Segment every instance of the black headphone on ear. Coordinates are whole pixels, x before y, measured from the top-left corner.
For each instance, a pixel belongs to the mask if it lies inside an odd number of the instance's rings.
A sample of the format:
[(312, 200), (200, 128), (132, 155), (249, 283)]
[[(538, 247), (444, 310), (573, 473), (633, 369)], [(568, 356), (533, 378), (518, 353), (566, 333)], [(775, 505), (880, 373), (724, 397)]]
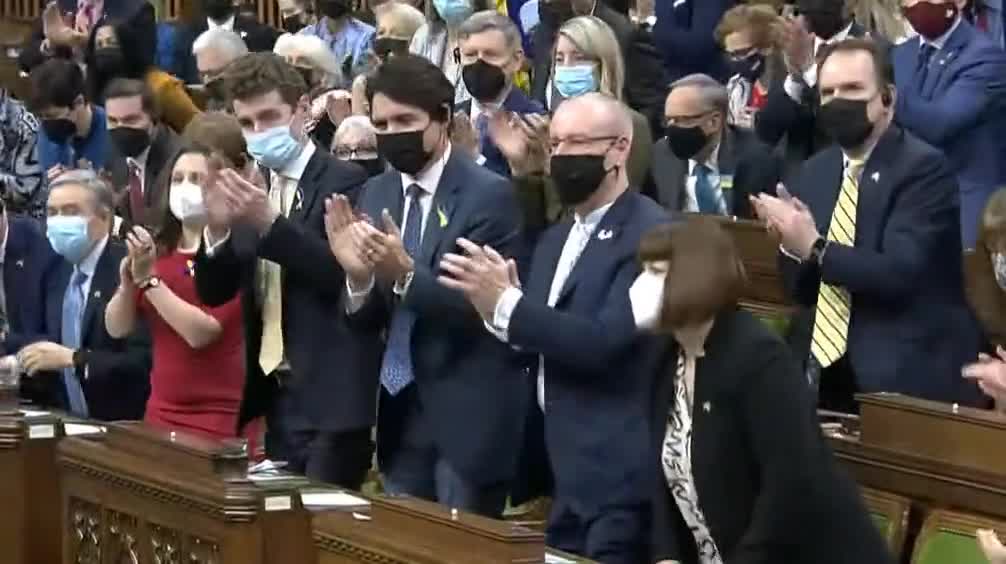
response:
[(890, 107), (893, 101), (892, 91), (891, 93), (890, 87), (886, 87), (884, 91), (881, 94), (881, 101), (884, 107)]

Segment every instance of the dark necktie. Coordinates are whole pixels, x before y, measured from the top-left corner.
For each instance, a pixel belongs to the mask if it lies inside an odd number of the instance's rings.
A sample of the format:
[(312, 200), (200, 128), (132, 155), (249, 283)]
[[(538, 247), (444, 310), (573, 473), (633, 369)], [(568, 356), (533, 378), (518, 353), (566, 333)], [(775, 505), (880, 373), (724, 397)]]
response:
[[(415, 321), (415, 316), (413, 312), (403, 307), (396, 307), (389, 330), (387, 343), (381, 370), (381, 383), (392, 396), (397, 395), (414, 380), (414, 368), (411, 356), (411, 334)], [(419, 253), (421, 244), (423, 213), (420, 201), (422, 189), (418, 184), (412, 184), (407, 191), (407, 200), (408, 208), (404, 224), (403, 245), (407, 253), (415, 259)]]
[(925, 42), (920, 48), (918, 57), (916, 76), (917, 74), (917, 84), (920, 91), (925, 91), (925, 85), (931, 60), (937, 49), (933, 46)]
[(128, 193), (130, 210), (133, 223), (138, 224), (142, 224), (145, 205), (144, 200), (142, 180), (142, 172), (139, 166), (129, 160), (128, 167)]

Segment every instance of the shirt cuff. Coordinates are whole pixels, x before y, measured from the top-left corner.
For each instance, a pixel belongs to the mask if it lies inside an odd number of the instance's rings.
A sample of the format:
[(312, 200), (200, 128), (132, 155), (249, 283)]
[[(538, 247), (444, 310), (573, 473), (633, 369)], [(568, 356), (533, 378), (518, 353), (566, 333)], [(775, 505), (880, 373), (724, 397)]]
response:
[(509, 336), (509, 326), (512, 313), (523, 296), (522, 292), (519, 288), (513, 287), (508, 287), (501, 295), (494, 309), (493, 318), (491, 325), (495, 330), (490, 330), (499, 338), (501, 333), (505, 338), (500, 339), (506, 342)]
[(804, 261), (798, 256), (790, 252), (786, 249), (780, 244), (779, 246), (779, 250), (783, 255), (801, 265)]
[(787, 76), (784, 82), (783, 88), (786, 93), (791, 99), (799, 104), (802, 103), (804, 89), (806, 85), (801, 83), (793, 78), (792, 76)]
[(368, 296), (373, 289), (375, 284), (375, 280), (372, 275), (369, 281), (365, 288), (358, 290), (353, 288), (348, 277), (346, 279), (346, 286), (348, 299), (346, 306), (346, 310), (348, 314), (352, 314), (360, 310), (365, 302)]
[(229, 240), (230, 232), (229, 230), (221, 239), (214, 241), (212, 236), (208, 227), (204, 228), (203, 236), (207, 257), (212, 258), (219, 248)]
[(816, 86), (816, 82), (817, 78), (818, 68), (817, 64), (812, 64), (803, 74), (803, 81), (807, 86), (812, 88)]
[(400, 298), (404, 299), (409, 289), (414, 278), (415, 270), (406, 274), (404, 280), (396, 281), (393, 287), (393, 292)]
[(481, 154), (480, 153), (476, 159), (476, 163), (480, 166), (484, 166), (487, 160), (485, 156)]

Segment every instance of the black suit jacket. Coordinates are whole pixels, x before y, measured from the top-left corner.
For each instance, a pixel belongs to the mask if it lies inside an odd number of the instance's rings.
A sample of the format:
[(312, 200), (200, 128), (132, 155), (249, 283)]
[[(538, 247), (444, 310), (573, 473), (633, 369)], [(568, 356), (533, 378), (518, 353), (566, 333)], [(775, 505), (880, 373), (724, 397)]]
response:
[[(308, 162), (298, 186), (298, 193), (288, 217), (280, 216), (263, 236), (245, 226), (235, 226), (229, 238), (209, 257), (204, 243), (196, 256), (195, 281), (198, 294), (205, 304), (215, 307), (228, 302), (240, 293), (244, 318), (247, 377), (239, 421), (240, 426), (254, 418), (267, 413), (285, 418), (284, 425), (294, 429), (338, 431), (366, 428), (374, 423), (376, 403), (376, 373), (380, 358), (380, 345), (375, 335), (349, 331), (343, 314), (345, 290), (344, 272), (330, 252), (324, 228), (324, 201), (334, 194), (344, 194), (354, 202), (367, 175), (361, 168), (338, 160), (319, 148)], [(293, 373), (282, 385), (288, 400), (284, 405), (297, 406), (292, 412), (273, 413), (272, 409), (277, 393), (276, 379), (262, 373), (259, 361), (262, 330), (262, 317), (257, 274), (259, 258), (269, 260), (282, 266), (283, 350)]]
[(174, 161), (183, 144), (181, 138), (172, 130), (163, 124), (158, 124), (153, 135), (144, 167), (144, 211), (141, 217), (133, 217), (128, 191), (128, 167), (126, 157), (110, 142), (108, 146), (109, 155), (106, 161), (106, 168), (111, 177), (114, 188), (119, 195), (119, 203), (116, 213), (122, 217), (124, 226), (141, 225), (157, 229), (164, 218), (156, 216), (164, 211), (158, 208), (165, 196), (164, 192), (169, 183), (165, 171)]
[[(281, 32), (255, 19), (241, 14), (235, 14), (234, 30), (244, 41), (249, 51), (254, 52), (271, 52)], [(188, 83), (195, 84), (201, 82), (192, 48), (194, 41), (204, 32), (208, 30), (208, 23), (206, 17), (200, 17), (196, 22), (180, 29), (176, 55), (180, 61), (184, 61), (182, 78)]]
[[(81, 349), (87, 351), (89, 359), (85, 371), (82, 367), (77, 370), (87, 402), (90, 417), (99, 420), (135, 420), (142, 419), (150, 390), (149, 375), (152, 363), (150, 337), (145, 327), (140, 323), (136, 331), (127, 339), (115, 339), (109, 336), (105, 327), (105, 308), (119, 286), (119, 265), (127, 251), (123, 243), (110, 237), (95, 268), (81, 324)], [(73, 273), (73, 265), (63, 260), (51, 271), (46, 284), (46, 331), (48, 340), (59, 344), (62, 340), (62, 311), (64, 295)], [(61, 372), (37, 376), (27, 383), (29, 397), (45, 405), (69, 409)]]
[[(748, 313), (732, 310), (718, 315), (705, 344), (705, 356), (697, 361), (693, 393), (692, 470), (702, 512), (724, 561), (733, 564), (768, 564), (774, 562), (828, 564), (883, 564), (891, 562), (888, 550), (867, 513), (853, 481), (837, 466), (820, 432), (808, 384), (784, 345), (763, 324)], [(652, 435), (648, 459), (652, 472), (653, 533), (651, 562), (669, 559), (688, 564), (697, 564), (695, 540), (669, 491), (662, 462), (664, 434), (673, 405), (678, 347), (672, 337), (653, 337), (652, 391), (650, 408)]]
[[(473, 484), (495, 484), (512, 479), (523, 429), (526, 400), (524, 374), (510, 348), (486, 331), (482, 320), (465, 296), (436, 282), (440, 261), (444, 253), (462, 253), (454, 241), (460, 237), (491, 246), (506, 257), (519, 255), (521, 212), (509, 181), (485, 169), (454, 147), (442, 174), (426, 222), (420, 255), (416, 258), (413, 280), (403, 299), (397, 297), (390, 286), (378, 284), (358, 311), (349, 317), (356, 328), (369, 334), (385, 330), (396, 308), (407, 308), (416, 315), (411, 347), (415, 384), (424, 413), (429, 416), (431, 439), (455, 471)], [(405, 201), (400, 172), (392, 170), (370, 179), (358, 208), (372, 218), (380, 217), (382, 210), (387, 208), (400, 226)], [(397, 452), (405, 413), (382, 401), (378, 429), (378, 455), (380, 464), (388, 467)]]
[(8, 228), (6, 246), (0, 269), (3, 279), (3, 295), (4, 303), (0, 305), (6, 313), (9, 327), (8, 334), (0, 338), (0, 356), (17, 353), (26, 344), (44, 339), (45, 315), (45, 282), (47, 273), (62, 259), (52, 251), (44, 232), (33, 218), (8, 216)]
[[(752, 218), (752, 211), (748, 196), (764, 192), (774, 194), (782, 173), (782, 161), (772, 153), (771, 149), (762, 143), (750, 132), (728, 125), (724, 131), (718, 154), (718, 164), (721, 176), (732, 176), (732, 187), (727, 189), (725, 184), (721, 183), (732, 215), (742, 218)], [(688, 161), (680, 159), (671, 152), (665, 136), (655, 144), (652, 171), (656, 190), (655, 199), (664, 207), (675, 212), (682, 211), (687, 201)]]

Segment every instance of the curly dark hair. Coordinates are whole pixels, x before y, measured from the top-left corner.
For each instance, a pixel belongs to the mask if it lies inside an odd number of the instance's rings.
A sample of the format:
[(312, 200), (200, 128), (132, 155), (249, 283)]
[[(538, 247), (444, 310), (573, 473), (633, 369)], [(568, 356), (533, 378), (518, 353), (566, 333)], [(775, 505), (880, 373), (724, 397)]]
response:
[(225, 87), (230, 100), (247, 100), (277, 90), (284, 102), (294, 107), (307, 92), (308, 87), (300, 73), (292, 66), (280, 57), (272, 53), (259, 52), (246, 55), (232, 62), (225, 70), (223, 76)]

